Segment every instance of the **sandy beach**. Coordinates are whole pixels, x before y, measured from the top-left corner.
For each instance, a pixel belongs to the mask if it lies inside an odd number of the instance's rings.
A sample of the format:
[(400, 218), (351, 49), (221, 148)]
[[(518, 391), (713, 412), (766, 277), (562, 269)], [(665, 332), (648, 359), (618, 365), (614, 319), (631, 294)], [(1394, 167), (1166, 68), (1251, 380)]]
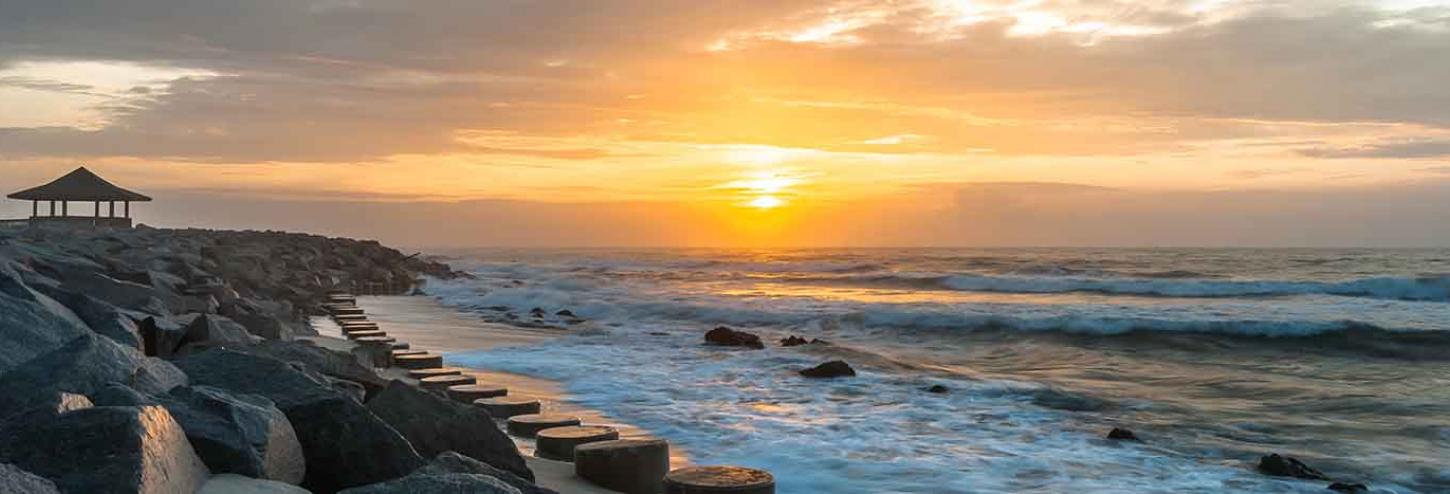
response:
[[(449, 353), (510, 346), (539, 344), (568, 335), (565, 331), (550, 329), (534, 329), (487, 322), (446, 306), (428, 296), (362, 296), (357, 298), (357, 305), (365, 310), (370, 319), (399, 341), (408, 342), (412, 348), (443, 354), (447, 366), (465, 367), (449, 359)], [(467, 374), (475, 376), (482, 383), (507, 386), (510, 396), (540, 400), (544, 413), (559, 413), (580, 417), (585, 424), (615, 427), (624, 439), (654, 438), (648, 432), (621, 419), (570, 402), (565, 391), (555, 382), (512, 373), (472, 369)], [(535, 446), (533, 439), (513, 438), (537, 478), (539, 485), (557, 490), (563, 494), (613, 493), (574, 476), (572, 464), (534, 457)], [(322, 337), (342, 339), (341, 329), (328, 317), (314, 317), (311, 322)], [(683, 449), (671, 445), (671, 468), (676, 468), (689, 464)], [(389, 369), (392, 373), (405, 374), (401, 369)], [(332, 341), (346, 344), (345, 339)], [(506, 424), (499, 420), (500, 428)]]

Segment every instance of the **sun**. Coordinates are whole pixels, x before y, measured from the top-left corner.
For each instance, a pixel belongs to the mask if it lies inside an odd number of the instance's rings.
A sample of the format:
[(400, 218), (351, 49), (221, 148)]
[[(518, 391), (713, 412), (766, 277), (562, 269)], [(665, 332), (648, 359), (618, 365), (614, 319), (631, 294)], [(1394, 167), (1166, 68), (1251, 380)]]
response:
[(764, 195), (753, 199), (747, 203), (748, 206), (759, 209), (771, 209), (779, 207), (785, 204), (783, 200), (774, 196)]

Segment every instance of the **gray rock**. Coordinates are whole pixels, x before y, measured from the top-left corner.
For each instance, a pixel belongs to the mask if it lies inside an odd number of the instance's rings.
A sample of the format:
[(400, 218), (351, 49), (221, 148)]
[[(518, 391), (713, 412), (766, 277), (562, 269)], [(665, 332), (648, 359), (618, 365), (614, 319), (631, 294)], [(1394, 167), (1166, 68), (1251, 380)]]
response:
[(86, 294), (116, 306), (129, 309), (140, 309), (154, 306), (152, 300), (157, 298), (158, 292), (150, 286), (132, 282), (116, 279), (96, 271), (70, 272), (62, 281), (62, 287), (69, 291)]
[(98, 406), (139, 406), (156, 404), (156, 400), (139, 393), (134, 389), (122, 383), (110, 383), (91, 394), (91, 400)]
[(370, 484), (400, 477), (422, 465), (423, 461), (409, 443), (399, 433), (360, 404), (332, 389), (324, 378), (306, 373), (280, 360), (223, 349), (215, 349), (181, 359), (176, 363), (191, 379), (194, 384), (220, 387), (236, 393), (258, 394), (272, 400), (291, 422), (303, 449), (307, 470), (303, 486), (320, 494), (328, 494), (346, 488)]
[(0, 464), (0, 493), (9, 494), (61, 494), (54, 483), (47, 479), (30, 473), (10, 464)]
[(370, 396), (388, 385), (389, 381), (381, 377), (363, 362), (358, 355), (326, 349), (305, 340), (283, 341), (269, 341), (237, 350), (247, 353), (301, 364), (313, 372), (361, 384)]
[(520, 491), (495, 478), (483, 475), (450, 473), (434, 475), (421, 474), (372, 485), (344, 490), (339, 494), (521, 494)]
[(164, 408), (156, 406), (138, 407), (98, 407), (73, 411), (50, 420), (8, 424), (0, 433), (0, 461), (8, 462), (51, 480), (64, 492), (105, 494), (138, 493), (190, 494), (199, 489), (211, 475), (188, 443), (181, 429)]
[(390, 385), (367, 402), (367, 407), (408, 439), (422, 455), (435, 456), (452, 450), (529, 480), (534, 480), (533, 472), (529, 470), (511, 439), (498, 429), (491, 416), (482, 408), (456, 402), (399, 381), (393, 381)]
[(92, 330), (111, 339), (124, 346), (142, 350), (142, 342), (138, 327), (130, 316), (123, 310), (94, 297), (61, 289), (57, 286), (43, 285), (35, 285), (33, 287), (65, 306)]
[(249, 345), (263, 341), (260, 337), (253, 335), (242, 325), (224, 316), (212, 314), (188, 314), (178, 318), (178, 322), (185, 326), (186, 334), (183, 344), (199, 342), (207, 342), (220, 345)]
[(8, 263), (0, 262), (0, 329), (0, 374), (6, 373), (25, 362), (57, 349), (74, 339), (90, 331), (85, 324), (61, 304), (30, 289), (22, 282), (18, 273)]
[(517, 489), (523, 494), (559, 494), (555, 491), (538, 486), (532, 482), (511, 473), (458, 453), (450, 451), (438, 455), (426, 465), (413, 474), (436, 474), (458, 473), (483, 475), (495, 478)]
[(177, 387), (169, 393), (157, 397), (181, 426), (196, 452), (214, 472), (230, 473), (297, 484), (303, 481), (305, 465), (301, 447), (292, 426), (284, 414), (267, 398), (257, 395), (234, 395), (221, 389), (207, 386)]
[(219, 474), (212, 477), (197, 494), (311, 494), (310, 492), (297, 486), (275, 481), (252, 478), (234, 474)]
[(172, 357), (187, 338), (187, 328), (178, 322), (166, 317), (149, 316), (137, 322), (137, 327), (142, 339), (142, 348), (146, 355), (167, 358)]
[(22, 409), (35, 400), (55, 392), (63, 391), (89, 395), (114, 382), (124, 383), (143, 393), (150, 394), (165, 392), (176, 386), (185, 384), (185, 375), (168, 362), (142, 356), (136, 350), (122, 346), (109, 339), (86, 331), (79, 337), (62, 347), (32, 360), (0, 376), (0, 416), (5, 416)]

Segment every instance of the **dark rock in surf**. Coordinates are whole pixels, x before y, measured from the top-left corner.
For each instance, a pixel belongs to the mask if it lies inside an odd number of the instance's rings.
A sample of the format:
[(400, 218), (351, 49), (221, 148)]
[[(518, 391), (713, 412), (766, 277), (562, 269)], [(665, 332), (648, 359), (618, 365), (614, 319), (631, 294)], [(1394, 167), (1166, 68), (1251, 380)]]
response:
[(923, 389), (925, 391), (929, 393), (938, 394), (945, 394), (950, 392), (950, 389), (946, 386), (938, 384), (937, 385), (933, 385)]
[(1331, 480), (1328, 476), (1309, 466), (1298, 459), (1277, 454), (1262, 456), (1256, 469), (1261, 473), (1272, 476), (1286, 477), (1315, 480)]
[(393, 381), (389, 386), (367, 402), (367, 408), (394, 428), (425, 456), (454, 451), (530, 480), (534, 478), (512, 440), (498, 429), (488, 411), (480, 407), (455, 402), (444, 397), (398, 381)]
[(1369, 489), (1367, 485), (1360, 483), (1355, 483), (1335, 482), (1326, 487), (1329, 490), (1349, 494), (1359, 494), (1368, 493)]
[(571, 318), (577, 317), (572, 311), (565, 309), (566, 310), (561, 310), (555, 313), (556, 316)]
[(855, 376), (856, 372), (846, 362), (839, 360), (824, 363), (808, 369), (800, 370), (799, 374), (805, 377), (812, 378), (825, 378), (846, 377)]
[(1140, 440), (1133, 431), (1127, 429), (1114, 427), (1106, 436), (1110, 440), (1135, 441), (1140, 441)]
[(809, 341), (798, 336), (791, 335), (787, 337), (780, 339), (779, 342), (782, 347), (791, 347), (809, 344)]
[(708, 331), (705, 335), (705, 341), (709, 344), (721, 346), (733, 346), (750, 348), (755, 349), (763, 349), (764, 345), (761, 339), (756, 335), (742, 331), (738, 331), (728, 327), (721, 326)]
[(543, 309), (538, 307), (533, 307), (529, 312), (532, 317), (537, 318), (541, 318), (545, 317), (546, 313)]

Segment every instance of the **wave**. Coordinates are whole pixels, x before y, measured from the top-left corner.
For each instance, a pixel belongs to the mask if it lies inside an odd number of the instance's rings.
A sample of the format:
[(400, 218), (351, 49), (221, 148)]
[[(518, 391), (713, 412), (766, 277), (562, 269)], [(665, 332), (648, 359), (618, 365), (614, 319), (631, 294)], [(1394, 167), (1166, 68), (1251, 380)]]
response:
[(1298, 295), (1327, 295), (1409, 301), (1450, 301), (1450, 275), (1432, 275), (1417, 277), (1377, 277), (1335, 282), (1271, 280), (1216, 280), (1199, 278), (1196, 273), (1185, 271), (1169, 271), (1143, 274), (1130, 278), (1067, 277), (1051, 276), (935, 275), (904, 274), (834, 277), (801, 276), (781, 279), (788, 282), (838, 284), (900, 288), (981, 292), (1046, 294), (1059, 293), (1090, 293), (1166, 297), (1201, 297), (1205, 298), (1289, 296)]

